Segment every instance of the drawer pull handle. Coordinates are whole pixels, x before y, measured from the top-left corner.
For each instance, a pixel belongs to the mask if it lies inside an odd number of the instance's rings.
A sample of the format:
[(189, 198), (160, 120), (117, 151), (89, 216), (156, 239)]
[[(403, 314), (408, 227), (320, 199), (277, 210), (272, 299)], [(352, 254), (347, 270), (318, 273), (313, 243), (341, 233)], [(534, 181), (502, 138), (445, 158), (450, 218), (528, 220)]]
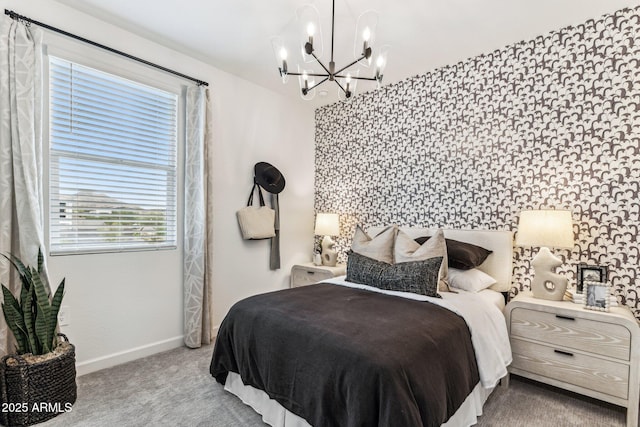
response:
[(307, 274), (309, 275), (313, 275), (316, 273), (313, 271), (307, 271)]
[(556, 318), (567, 320), (575, 321), (575, 318), (567, 316), (560, 315), (556, 315), (555, 314)]
[(563, 351), (555, 349), (554, 348), (554, 352), (560, 354), (568, 356), (573, 357), (573, 353)]

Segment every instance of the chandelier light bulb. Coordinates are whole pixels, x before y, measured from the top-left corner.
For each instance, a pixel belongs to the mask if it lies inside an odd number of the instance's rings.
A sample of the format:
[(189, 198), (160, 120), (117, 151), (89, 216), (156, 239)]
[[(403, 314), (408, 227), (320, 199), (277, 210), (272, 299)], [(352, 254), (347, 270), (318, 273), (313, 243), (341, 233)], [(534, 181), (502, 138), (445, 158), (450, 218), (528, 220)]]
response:
[(345, 96), (346, 98), (350, 98), (352, 94), (351, 91), (351, 74), (349, 73), (348, 72), (345, 79), (346, 85), (345, 92)]
[(307, 26), (307, 33), (309, 37), (313, 37), (315, 33), (315, 27), (313, 23), (314, 22), (309, 22)]
[(308, 26), (307, 24), (308, 43), (305, 44), (305, 51), (307, 55), (311, 55), (312, 54), (314, 49), (313, 48), (315, 29), (313, 22), (309, 22)]
[(383, 56), (380, 56), (377, 58), (376, 65), (378, 68), (382, 68), (384, 64), (384, 60)]
[(371, 32), (368, 26), (364, 28), (362, 36), (364, 41), (367, 42), (369, 41), (371, 36)]
[(369, 46), (369, 41), (371, 36), (371, 32), (368, 26), (363, 30), (362, 36), (363, 38), (363, 53), (362, 51), (363, 56), (367, 57), (367, 55), (370, 55), (370, 48), (369, 50), (369, 54), (367, 54), (367, 53)]
[(282, 47), (279, 52), (282, 62), (281, 70), (280, 70), (282, 78), (283, 78), (283, 83), (287, 82), (286, 81), (286, 74), (288, 73), (287, 56), (287, 50), (283, 47)]
[(306, 72), (303, 72), (302, 79), (303, 77), (304, 85), (304, 95), (306, 95), (309, 89), (309, 87), (308, 76)]

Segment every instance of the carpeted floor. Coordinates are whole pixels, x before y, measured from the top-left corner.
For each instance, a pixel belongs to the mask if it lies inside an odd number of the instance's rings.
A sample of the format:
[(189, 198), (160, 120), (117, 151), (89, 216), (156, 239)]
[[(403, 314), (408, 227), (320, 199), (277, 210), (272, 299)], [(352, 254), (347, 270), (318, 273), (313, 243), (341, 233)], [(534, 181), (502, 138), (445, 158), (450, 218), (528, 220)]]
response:
[[(208, 371), (210, 358), (213, 350), (211, 346), (195, 350), (180, 348), (87, 375), (78, 378), (78, 399), (72, 411), (40, 425), (44, 427), (67, 427), (78, 426), (99, 427), (158, 426), (265, 427), (260, 416), (234, 396), (227, 393), (210, 375)], [(485, 405), (485, 412), (477, 426), (523, 427), (625, 426), (625, 413), (624, 409), (515, 377), (507, 390), (498, 386)]]

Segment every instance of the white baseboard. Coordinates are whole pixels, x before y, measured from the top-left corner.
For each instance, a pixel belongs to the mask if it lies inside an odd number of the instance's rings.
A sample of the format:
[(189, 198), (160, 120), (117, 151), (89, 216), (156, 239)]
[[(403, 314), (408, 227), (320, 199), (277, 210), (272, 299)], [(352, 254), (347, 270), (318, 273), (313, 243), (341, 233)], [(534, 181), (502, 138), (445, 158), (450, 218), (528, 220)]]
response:
[(109, 355), (84, 361), (76, 364), (77, 376), (81, 376), (86, 374), (118, 365), (144, 357), (183, 346), (184, 336), (178, 336), (176, 337), (127, 350)]

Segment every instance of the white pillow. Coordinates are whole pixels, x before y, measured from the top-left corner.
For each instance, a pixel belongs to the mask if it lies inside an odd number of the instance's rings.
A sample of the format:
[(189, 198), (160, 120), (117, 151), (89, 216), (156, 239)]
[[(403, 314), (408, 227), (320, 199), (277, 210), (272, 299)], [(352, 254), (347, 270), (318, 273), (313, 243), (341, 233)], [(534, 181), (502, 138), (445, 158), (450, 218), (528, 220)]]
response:
[(462, 270), (453, 268), (449, 268), (448, 273), (448, 283), (451, 287), (472, 292), (478, 292), (491, 286), (496, 283), (496, 280), (491, 276), (476, 268), (467, 270)]

